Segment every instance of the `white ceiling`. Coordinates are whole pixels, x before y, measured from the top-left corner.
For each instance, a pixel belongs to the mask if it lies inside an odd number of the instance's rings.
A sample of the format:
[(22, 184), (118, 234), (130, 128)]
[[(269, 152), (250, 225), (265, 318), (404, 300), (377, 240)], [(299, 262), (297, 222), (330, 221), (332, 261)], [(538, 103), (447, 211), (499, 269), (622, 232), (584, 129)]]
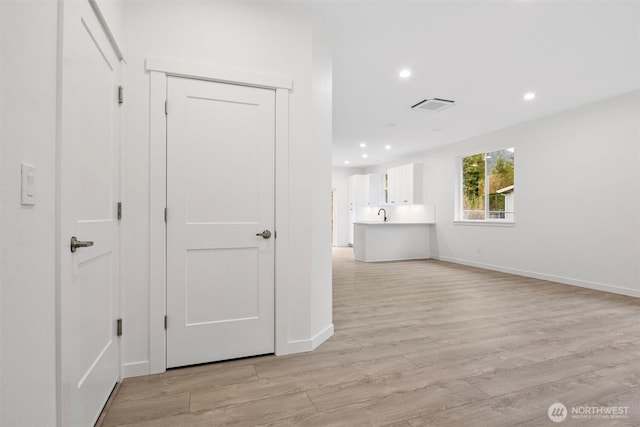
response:
[[(316, 10), (325, 20), (332, 34), (333, 58), (333, 165), (359, 167), (390, 161), (397, 157), (454, 142), (640, 88), (640, 1), (543, 1), (539, 0), (483, 1), (334, 1), (320, 0), (315, 3)], [(408, 107), (424, 99), (434, 97), (456, 100), (456, 105), (438, 113), (411, 111)], [(401, 68), (411, 68), (412, 76), (405, 81), (397, 75)], [(523, 96), (528, 90), (536, 93), (536, 99), (525, 103)], [(368, 144), (366, 150), (359, 147), (361, 142)], [(383, 149), (389, 143), (392, 150)]]

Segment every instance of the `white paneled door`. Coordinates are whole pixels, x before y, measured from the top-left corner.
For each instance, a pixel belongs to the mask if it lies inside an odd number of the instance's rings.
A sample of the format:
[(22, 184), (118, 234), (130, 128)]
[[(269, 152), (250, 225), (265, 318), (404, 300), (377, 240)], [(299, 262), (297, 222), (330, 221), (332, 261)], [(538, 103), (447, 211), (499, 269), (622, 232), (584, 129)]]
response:
[[(64, 25), (62, 59), (62, 97), (60, 171), (60, 321), (61, 417), (63, 426), (93, 426), (119, 377), (119, 345), (116, 333), (116, 321), (119, 311), (118, 277), (119, 273), (118, 234), (116, 208), (119, 192), (119, 173), (118, 96), (119, 62), (89, 2), (71, 1), (64, 3)], [(77, 245), (71, 244), (72, 237), (79, 241)]]
[(174, 77), (168, 77), (167, 152), (167, 367), (174, 367), (274, 352), (274, 248), (275, 90)]

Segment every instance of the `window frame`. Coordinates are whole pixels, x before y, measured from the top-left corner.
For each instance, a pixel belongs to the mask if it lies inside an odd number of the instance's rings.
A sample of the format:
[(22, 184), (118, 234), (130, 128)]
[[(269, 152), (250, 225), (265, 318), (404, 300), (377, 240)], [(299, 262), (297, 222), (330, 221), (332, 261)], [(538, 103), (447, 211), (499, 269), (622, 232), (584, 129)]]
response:
[[(512, 227), (516, 225), (515, 210), (511, 214), (511, 219), (506, 219), (492, 218), (487, 219), (489, 212), (490, 205), (488, 179), (488, 163), (486, 160), (486, 156), (491, 153), (504, 150), (513, 149), (515, 154), (515, 147), (508, 147), (469, 153), (456, 157), (456, 167), (457, 173), (456, 192), (454, 212), (455, 217), (453, 223), (456, 225), (471, 225), (499, 227)], [(473, 156), (481, 154), (485, 157), (484, 174), (485, 179), (484, 194), (484, 207), (485, 219), (464, 219), (464, 193), (463, 189), (464, 177), (464, 173), (463, 160), (467, 157)], [(514, 176), (515, 174), (515, 161), (514, 163)], [(515, 184), (515, 175), (514, 177), (514, 186)]]

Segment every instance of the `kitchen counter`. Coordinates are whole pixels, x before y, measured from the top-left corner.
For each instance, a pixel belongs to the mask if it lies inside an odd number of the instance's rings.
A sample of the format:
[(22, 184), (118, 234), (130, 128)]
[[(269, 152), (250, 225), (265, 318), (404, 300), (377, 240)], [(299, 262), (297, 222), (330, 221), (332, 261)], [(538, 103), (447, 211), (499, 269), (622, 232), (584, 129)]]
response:
[(431, 228), (435, 223), (423, 222), (386, 222), (378, 221), (364, 222), (354, 222), (354, 253), (356, 260), (368, 262), (405, 260), (414, 259), (426, 259), (430, 257), (430, 250)]
[(431, 225), (436, 224), (433, 222), (399, 222), (389, 221), (385, 222), (381, 221), (358, 221), (353, 224), (372, 225)]

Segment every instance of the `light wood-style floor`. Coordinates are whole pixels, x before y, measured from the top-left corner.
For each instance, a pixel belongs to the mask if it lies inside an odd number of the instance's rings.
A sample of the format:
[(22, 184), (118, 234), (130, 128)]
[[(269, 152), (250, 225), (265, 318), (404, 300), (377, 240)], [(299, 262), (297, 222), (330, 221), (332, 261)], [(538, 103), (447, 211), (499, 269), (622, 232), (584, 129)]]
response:
[[(640, 300), (627, 297), (430, 260), (387, 263), (356, 263), (349, 248), (334, 249), (334, 313), (335, 335), (314, 352), (280, 357), (268, 356), (173, 370), (162, 374), (124, 380), (101, 420), (103, 426), (292, 426), (437, 426), (640, 425)], [(568, 408), (582, 406), (629, 407), (627, 418), (614, 420), (577, 420), (570, 417), (560, 424), (553, 424), (546, 415), (550, 404), (561, 402)]]

